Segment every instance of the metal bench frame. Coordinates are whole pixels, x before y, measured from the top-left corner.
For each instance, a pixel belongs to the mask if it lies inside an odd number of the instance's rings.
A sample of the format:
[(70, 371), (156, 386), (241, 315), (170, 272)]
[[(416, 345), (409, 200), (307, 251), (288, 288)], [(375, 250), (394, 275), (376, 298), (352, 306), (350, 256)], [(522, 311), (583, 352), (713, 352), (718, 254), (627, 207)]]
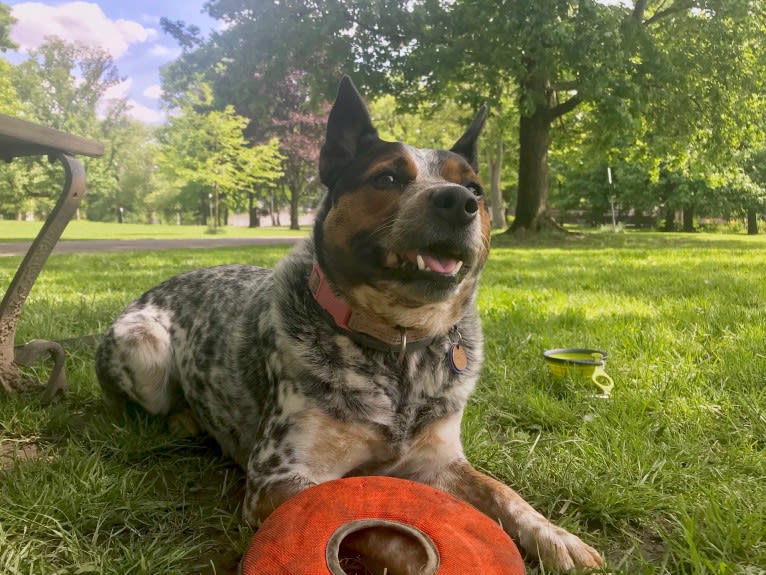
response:
[(29, 366), (41, 355), (47, 351), (55, 363), (43, 393), (42, 402), (49, 403), (66, 390), (67, 384), (64, 366), (65, 361), (64, 350), (59, 343), (47, 340), (33, 340), (24, 345), (15, 346), (15, 334), (25, 301), (45, 263), (86, 193), (86, 178), (83, 164), (73, 155), (85, 155), (97, 158), (104, 154), (104, 146), (99, 142), (72, 135), (8, 116), (0, 114), (0, 158), (8, 161), (21, 156), (48, 156), (49, 160), (61, 162), (65, 175), (64, 186), (57, 202), (26, 254), (0, 304), (0, 387), (9, 393), (24, 387), (23, 378), (18, 369), (18, 365)]

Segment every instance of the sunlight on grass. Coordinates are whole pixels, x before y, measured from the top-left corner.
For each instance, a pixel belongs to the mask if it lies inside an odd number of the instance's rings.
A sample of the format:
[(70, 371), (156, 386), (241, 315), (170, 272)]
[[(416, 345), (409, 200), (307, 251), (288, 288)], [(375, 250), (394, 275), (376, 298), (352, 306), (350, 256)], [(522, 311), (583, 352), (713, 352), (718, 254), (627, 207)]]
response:
[[(62, 240), (103, 240), (209, 238), (229, 237), (233, 238), (246, 237), (291, 237), (306, 236), (311, 226), (302, 226), (302, 230), (291, 230), (286, 226), (253, 228), (229, 226), (218, 228), (219, 233), (211, 236), (209, 227), (198, 225), (163, 225), (107, 223), (74, 220), (68, 224), (62, 235)], [(0, 241), (32, 241), (42, 227), (42, 222), (21, 222), (3, 219), (0, 223)]]
[[(766, 390), (766, 237), (598, 233), (556, 242), (549, 239), (522, 244), (496, 239), (478, 298), (485, 330), (486, 356), (483, 377), (467, 409), (464, 425), (465, 450), (476, 466), (512, 485), (541, 511), (593, 544), (608, 557), (612, 574), (754, 573), (766, 563)], [(105, 411), (92, 368), (93, 348), (73, 345), (68, 360), (70, 391), (64, 402), (42, 409), (33, 396), (0, 397), (1, 449), (31, 449), (37, 456), (0, 467), (0, 573), (64, 572), (75, 563), (83, 573), (213, 573), (209, 564), (234, 566), (251, 533), (237, 519), (242, 487), (240, 473), (207, 442), (176, 439), (161, 424), (142, 417), (123, 419)], [(51, 257), (30, 297), (19, 327), (18, 342), (36, 337), (63, 338), (103, 331), (129, 300), (172, 274), (202, 266), (236, 262), (271, 266), (288, 251), (284, 246), (132, 253), (59, 255)], [(606, 369), (616, 382), (610, 400), (593, 397), (597, 389), (588, 380), (552, 377), (541, 358), (543, 350), (556, 347), (592, 347), (609, 352)], [(20, 258), (1, 258), (0, 285), (7, 285)]]

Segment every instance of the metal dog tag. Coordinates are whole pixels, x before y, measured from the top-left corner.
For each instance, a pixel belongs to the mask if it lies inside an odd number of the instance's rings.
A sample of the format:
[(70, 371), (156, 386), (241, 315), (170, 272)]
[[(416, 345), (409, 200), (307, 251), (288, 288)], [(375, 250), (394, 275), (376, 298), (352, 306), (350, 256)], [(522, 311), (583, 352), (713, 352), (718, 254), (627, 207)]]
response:
[(458, 343), (451, 345), (448, 351), (447, 356), (450, 368), (454, 374), (462, 374), (466, 370), (468, 363), (467, 355), (463, 347)]

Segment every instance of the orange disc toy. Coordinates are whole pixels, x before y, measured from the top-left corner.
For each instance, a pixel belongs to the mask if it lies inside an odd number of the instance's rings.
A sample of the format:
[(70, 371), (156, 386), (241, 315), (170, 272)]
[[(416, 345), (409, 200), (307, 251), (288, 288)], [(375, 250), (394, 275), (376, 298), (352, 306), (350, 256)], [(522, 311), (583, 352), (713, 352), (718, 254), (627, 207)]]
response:
[[(290, 499), (271, 514), (256, 533), (240, 564), (241, 575), (347, 575), (358, 571), (344, 571), (342, 556), (344, 540), (369, 528), (393, 530), (421, 548), (421, 555), (426, 561), (422, 575), (525, 575), (524, 564), (516, 546), (498, 524), (471, 506), (446, 493), (420, 483), (387, 477), (355, 477), (326, 482), (308, 489)], [(400, 575), (394, 570), (388, 569), (388, 575)]]

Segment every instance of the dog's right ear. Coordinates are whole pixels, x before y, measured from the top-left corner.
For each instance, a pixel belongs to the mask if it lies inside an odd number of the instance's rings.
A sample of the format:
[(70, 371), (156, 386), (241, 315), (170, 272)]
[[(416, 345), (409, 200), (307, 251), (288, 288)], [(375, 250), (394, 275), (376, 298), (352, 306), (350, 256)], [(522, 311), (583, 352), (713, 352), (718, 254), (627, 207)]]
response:
[(372, 124), (371, 118), (362, 98), (351, 80), (348, 76), (344, 76), (340, 83), (335, 101), (329, 115), (325, 141), (321, 149), (319, 164), (321, 181), (328, 189), (332, 188), (339, 176), (339, 172), (354, 159), (361, 145), (374, 140), (378, 139), (377, 131)]

